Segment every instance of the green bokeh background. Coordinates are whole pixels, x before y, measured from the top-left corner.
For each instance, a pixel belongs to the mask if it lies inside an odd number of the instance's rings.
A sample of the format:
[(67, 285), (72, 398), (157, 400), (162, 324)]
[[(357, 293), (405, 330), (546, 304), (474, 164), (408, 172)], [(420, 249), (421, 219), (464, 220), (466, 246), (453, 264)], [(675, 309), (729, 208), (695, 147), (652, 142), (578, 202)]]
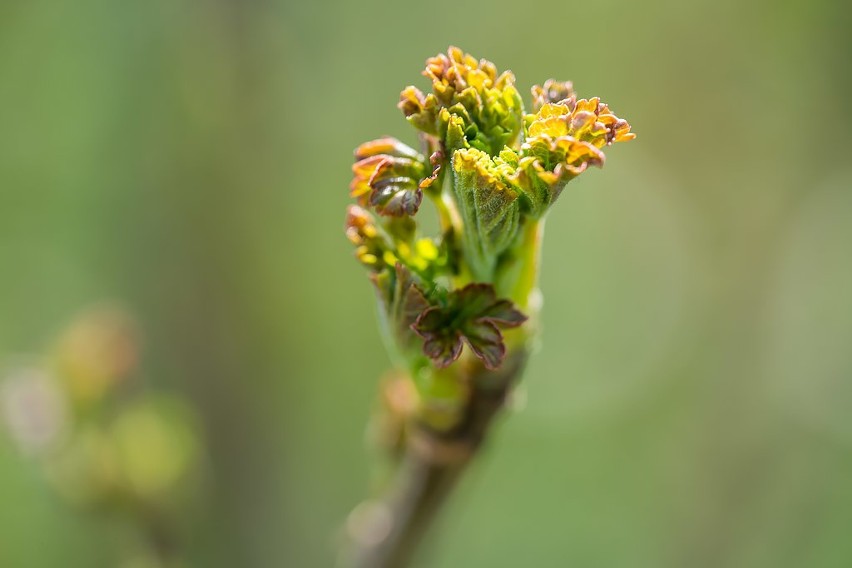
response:
[[(549, 77), (573, 80), (580, 95), (599, 95), (632, 124), (640, 138), (609, 150), (607, 166), (572, 182), (548, 220), (542, 281), (545, 303), (541, 347), (528, 369), (518, 411), (508, 414), (422, 551), (419, 567), (852, 567), (852, 251), (852, 7), (837, 0), (521, 2), (300, 2), (275, 0), (7, 1), (0, 3), (0, 350), (4, 358), (39, 350), (81, 308), (104, 299), (120, 299), (136, 314), (145, 337), (146, 374), (152, 383), (184, 393), (198, 407), (209, 443), (209, 498), (186, 518), (192, 567), (324, 567), (332, 564), (344, 517), (368, 490), (370, 465), (363, 434), (379, 376), (388, 365), (374, 320), (373, 292), (342, 234), (352, 149), (360, 142), (386, 133), (415, 141), (395, 105), (399, 90), (411, 83), (427, 87), (419, 73), (425, 59), (453, 44), (515, 72), (521, 91)], [(45, 486), (34, 467), (0, 433), (0, 566), (7, 568), (113, 568), (128, 537), (121, 523), (72, 511)]]

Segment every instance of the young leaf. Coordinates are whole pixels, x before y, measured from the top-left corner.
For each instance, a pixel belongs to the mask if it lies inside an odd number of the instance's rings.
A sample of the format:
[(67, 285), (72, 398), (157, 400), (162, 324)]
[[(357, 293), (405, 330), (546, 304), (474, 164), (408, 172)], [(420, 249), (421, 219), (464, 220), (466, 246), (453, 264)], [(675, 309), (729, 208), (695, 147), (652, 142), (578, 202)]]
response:
[(388, 330), (396, 345), (406, 350), (411, 347), (416, 337), (412, 331), (412, 326), (422, 312), (428, 309), (430, 305), (412, 273), (400, 263), (396, 263), (393, 271), (387, 271), (372, 274), (371, 279), (376, 289)]
[(473, 354), (480, 359), (487, 369), (496, 369), (503, 361), (506, 349), (500, 329), (520, 326), (527, 318), (509, 300), (497, 299), (493, 287), (489, 284), (469, 284), (463, 288), (449, 293), (443, 305), (430, 307), (423, 311), (412, 325), (412, 329), (423, 339), (423, 352), (439, 367), (446, 367), (460, 356), (464, 342), (468, 344)]
[(518, 190), (506, 183), (506, 176), (511, 175), (513, 170), (498, 157), (496, 161), (487, 154), (472, 147), (456, 151), (453, 157), (454, 186), (455, 198), (464, 223), (464, 231), (462, 244), (467, 262), (475, 279), (481, 281), (491, 280), (498, 256), (511, 245), (517, 233), (519, 218)]
[(427, 163), (426, 158), (411, 148), (393, 138), (386, 137), (360, 145), (355, 153), (356, 162), (353, 166), (354, 178), (350, 185), (350, 194), (357, 199), (362, 206), (370, 205), (381, 215), (397, 217), (414, 215), (418, 211), (423, 195), (422, 188), (430, 186), (439, 175), (440, 163)]

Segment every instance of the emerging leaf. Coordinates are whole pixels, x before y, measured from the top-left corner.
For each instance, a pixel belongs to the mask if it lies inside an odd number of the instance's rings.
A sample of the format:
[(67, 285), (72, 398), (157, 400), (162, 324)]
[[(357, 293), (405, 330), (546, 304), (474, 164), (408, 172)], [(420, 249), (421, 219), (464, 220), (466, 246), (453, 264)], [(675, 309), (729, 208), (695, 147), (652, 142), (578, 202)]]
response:
[(517, 234), (519, 218), (518, 190), (507, 183), (515, 170), (500, 157), (494, 158), (476, 148), (457, 150), (453, 157), (454, 187), (456, 201), (463, 220), (464, 239), (462, 244), (468, 264), (476, 280), (490, 281), (499, 255), (510, 246)]
[[(422, 373), (429, 357), (436, 367), (446, 367), (460, 357), (465, 342), (487, 369), (496, 369), (506, 356), (502, 328), (519, 326), (527, 319), (510, 300), (497, 300), (495, 289), (525, 308), (536, 309), (531, 297), (536, 288), (543, 217), (568, 182), (592, 166), (603, 166), (605, 146), (635, 138), (630, 126), (597, 98), (577, 99), (571, 82), (547, 81), (532, 88), (532, 114), (525, 114), (512, 72), (499, 73), (493, 63), (473, 57), (452, 46), (447, 52), (428, 59), (423, 73), (432, 83), (427, 93), (411, 85), (401, 92), (398, 107), (418, 131), (419, 151), (389, 136), (365, 143), (356, 149), (350, 192), (360, 205), (349, 208), (347, 235), (356, 247), (356, 257), (372, 270), (370, 276), (379, 294), (385, 334), (413, 375), (427, 382), (442, 373)], [(424, 236), (424, 228), (435, 223), (418, 215), (425, 194), (434, 203), (440, 232), (433, 237)]]
[(417, 152), (394, 138), (382, 138), (364, 144), (358, 147), (355, 152), (356, 162), (353, 166), (354, 178), (350, 185), (350, 194), (359, 200), (362, 205), (371, 205), (381, 215), (398, 217), (406, 215), (411, 217), (418, 211), (423, 195), (422, 188), (430, 186), (438, 176), (440, 171), (440, 163), (428, 165), (425, 158)]
[(419, 177), (425, 173), (420, 163), (404, 158), (387, 158), (380, 160), (377, 164), (369, 182), (372, 189), (369, 202), (380, 215), (394, 216), (413, 215), (418, 211), (423, 195), (419, 185)]
[(355, 151), (355, 160), (359, 161), (373, 156), (382, 155), (407, 158), (419, 161), (423, 161), (423, 156), (412, 148), (406, 145), (397, 139), (392, 137), (383, 137), (360, 145)]
[(377, 291), (379, 301), (388, 330), (397, 347), (404, 350), (411, 350), (416, 338), (412, 326), (422, 312), (427, 309), (430, 305), (412, 273), (400, 263), (396, 263), (393, 271), (387, 271), (371, 275), (371, 279)]
[(467, 343), (474, 355), (482, 361), (486, 368), (494, 370), (503, 362), (506, 350), (500, 328), (518, 327), (528, 319), (509, 300), (497, 299), (493, 286), (486, 284), (469, 284), (463, 288), (449, 293), (443, 305), (430, 307), (421, 313), (411, 327), (423, 340), (423, 351), (439, 368), (448, 366), (460, 356), (463, 342)]

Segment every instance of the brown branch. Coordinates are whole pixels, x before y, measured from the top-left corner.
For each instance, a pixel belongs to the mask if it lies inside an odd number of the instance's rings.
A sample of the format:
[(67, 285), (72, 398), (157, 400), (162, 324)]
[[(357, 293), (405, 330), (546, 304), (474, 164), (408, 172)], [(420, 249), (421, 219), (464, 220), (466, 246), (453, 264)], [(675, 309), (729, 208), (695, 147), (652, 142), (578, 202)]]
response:
[(409, 439), (407, 453), (389, 494), (379, 501), (364, 503), (353, 512), (348, 524), (350, 543), (343, 565), (349, 568), (405, 568), (441, 507), (469, 463), (476, 456), (495, 417), (504, 406), (508, 393), (519, 375), (526, 357), (520, 352), (506, 361), (498, 371), (488, 371), (478, 365), (466, 378), (474, 387), (460, 424), (449, 432), (438, 432), (420, 425)]

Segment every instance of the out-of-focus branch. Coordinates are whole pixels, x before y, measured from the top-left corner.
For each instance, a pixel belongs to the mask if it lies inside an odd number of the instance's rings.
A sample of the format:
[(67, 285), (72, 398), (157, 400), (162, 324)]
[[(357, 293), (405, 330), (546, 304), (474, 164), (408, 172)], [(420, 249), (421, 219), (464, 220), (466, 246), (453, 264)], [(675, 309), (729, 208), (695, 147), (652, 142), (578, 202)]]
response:
[(448, 432), (439, 432), (419, 425), (409, 438), (407, 453), (388, 494), (379, 500), (362, 503), (353, 512), (347, 525), (350, 545), (343, 558), (342, 566), (349, 568), (402, 568), (408, 565), (409, 560), (467, 466), (478, 454), (495, 417), (504, 406), (512, 386), (520, 375), (526, 355), (522, 352), (506, 361), (499, 371), (490, 371), (479, 365), (459, 380), (469, 381), (475, 385), (460, 424)]

